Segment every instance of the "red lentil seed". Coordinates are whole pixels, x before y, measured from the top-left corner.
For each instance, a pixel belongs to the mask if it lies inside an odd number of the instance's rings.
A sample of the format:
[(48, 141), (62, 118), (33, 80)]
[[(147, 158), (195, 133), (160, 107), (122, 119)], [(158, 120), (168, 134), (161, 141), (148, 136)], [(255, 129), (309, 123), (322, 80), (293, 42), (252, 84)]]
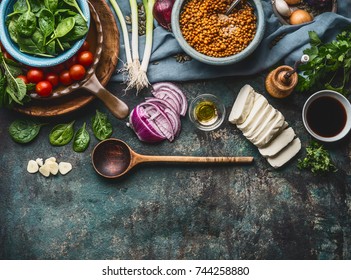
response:
[(235, 9), (228, 17), (224, 15), (231, 2), (230, 0), (189, 0), (185, 5), (180, 16), (180, 27), (184, 38), (195, 50), (206, 55), (214, 57), (227, 57), (239, 53), (247, 47), (253, 39), (256, 33), (256, 18), (253, 9), (250, 5), (243, 3), (241, 9)]

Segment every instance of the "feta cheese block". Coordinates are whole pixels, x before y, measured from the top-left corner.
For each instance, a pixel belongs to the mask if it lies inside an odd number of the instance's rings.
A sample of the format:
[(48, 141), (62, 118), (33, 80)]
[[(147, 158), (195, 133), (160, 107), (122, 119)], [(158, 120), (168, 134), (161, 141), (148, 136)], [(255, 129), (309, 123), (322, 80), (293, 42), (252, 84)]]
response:
[(255, 121), (258, 115), (264, 110), (267, 105), (268, 107), (268, 102), (266, 98), (263, 96), (259, 94), (258, 94), (257, 98), (256, 98), (253, 106), (248, 116), (244, 122), (240, 124), (237, 124), (237, 127), (243, 132), (248, 131)]
[(262, 124), (275, 110), (272, 106), (268, 104), (265, 108), (258, 113), (255, 119), (251, 125), (243, 130), (242, 131), (245, 137), (250, 140), (249, 138), (251, 138), (257, 131), (261, 126)]
[(283, 115), (278, 111), (278, 113), (276, 117), (275, 116), (275, 121), (269, 126), (271, 127), (266, 128), (262, 136), (256, 141), (252, 142), (255, 145), (259, 148), (263, 147), (264, 146), (272, 139), (276, 136), (279, 131), (281, 131), (282, 126), (285, 124), (285, 119)]
[(275, 121), (278, 116), (279, 118), (279, 112), (270, 105), (266, 106), (270, 108), (270, 113), (264, 116), (260, 121), (258, 125), (255, 129), (255, 130), (252, 134), (247, 136), (247, 139), (253, 143), (257, 141), (262, 137), (265, 132)]
[(270, 165), (275, 168), (279, 168), (285, 164), (290, 160), (300, 151), (301, 147), (301, 142), (299, 138), (295, 138), (294, 140), (289, 143), (286, 147), (273, 157), (268, 157), (267, 160)]
[(229, 122), (233, 123), (234, 124), (239, 124), (244, 122), (249, 114), (253, 106), (255, 98), (255, 93), (253, 88), (249, 85), (244, 85), (246, 86), (242, 87), (235, 101), (230, 114), (229, 117)]
[(276, 138), (275, 138), (262, 148), (259, 149), (259, 151), (263, 157), (272, 157), (274, 156), (284, 148), (293, 140), (296, 135), (294, 131), (294, 130), (290, 127), (278, 134)]

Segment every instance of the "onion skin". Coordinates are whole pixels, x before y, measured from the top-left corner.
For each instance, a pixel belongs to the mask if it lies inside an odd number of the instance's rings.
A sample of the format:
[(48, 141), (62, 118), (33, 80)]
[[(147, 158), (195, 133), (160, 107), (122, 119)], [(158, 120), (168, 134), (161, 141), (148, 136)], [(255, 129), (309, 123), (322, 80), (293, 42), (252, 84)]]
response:
[(175, 0), (156, 0), (153, 9), (153, 15), (157, 22), (164, 28), (169, 31), (171, 31), (171, 18), (172, 10)]
[(290, 17), (290, 24), (295, 25), (301, 24), (309, 22), (313, 20), (312, 16), (306, 11), (299, 9), (293, 12)]

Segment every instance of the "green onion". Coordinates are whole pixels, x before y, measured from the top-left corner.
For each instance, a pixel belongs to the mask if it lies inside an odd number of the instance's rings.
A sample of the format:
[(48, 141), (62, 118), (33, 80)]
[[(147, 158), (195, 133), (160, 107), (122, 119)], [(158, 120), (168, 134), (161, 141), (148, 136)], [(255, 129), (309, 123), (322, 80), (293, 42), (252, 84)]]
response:
[(124, 66), (125, 70), (128, 72), (128, 77), (127, 82), (128, 86), (127, 89), (131, 88), (132, 86), (132, 80), (134, 80), (133, 76), (131, 71), (133, 62), (132, 60), (131, 51), (127, 26), (122, 12), (119, 6), (115, 0), (110, 0), (110, 2), (114, 9), (116, 13), (120, 23), (122, 30), (124, 43), (125, 45), (125, 50), (127, 62)]
[(132, 29), (132, 60), (133, 58), (132, 70), (133, 74), (132, 75), (134, 79), (132, 80), (132, 84), (137, 87), (137, 84), (136, 84), (139, 71), (140, 67), (139, 54), (139, 46), (138, 42), (139, 38), (138, 31), (138, 9), (137, 0), (129, 0), (130, 4), (131, 11)]

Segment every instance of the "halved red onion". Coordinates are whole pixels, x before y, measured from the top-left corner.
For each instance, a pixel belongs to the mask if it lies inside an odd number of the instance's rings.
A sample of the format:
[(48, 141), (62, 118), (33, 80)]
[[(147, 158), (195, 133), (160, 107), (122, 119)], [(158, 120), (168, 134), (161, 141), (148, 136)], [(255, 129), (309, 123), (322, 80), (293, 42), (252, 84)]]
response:
[(182, 90), (179, 87), (172, 83), (166, 82), (162, 82), (154, 84), (152, 86), (153, 89), (152, 94), (157, 97), (157, 92), (162, 89), (166, 89), (168, 90), (177, 96), (179, 101), (180, 101), (180, 115), (185, 116), (187, 110), (188, 104), (186, 97)]
[(130, 126), (134, 131), (139, 139), (142, 141), (151, 143), (158, 142), (165, 140), (166, 138), (161, 132), (155, 124), (147, 119), (145, 112), (140, 112), (141, 107), (137, 106), (131, 112), (129, 118), (129, 122)]
[(177, 96), (171, 91), (167, 89), (161, 89), (157, 91), (153, 91), (152, 93), (155, 97), (159, 99), (166, 100), (171, 106), (174, 110), (180, 114), (181, 110), (181, 105), (179, 100)]

